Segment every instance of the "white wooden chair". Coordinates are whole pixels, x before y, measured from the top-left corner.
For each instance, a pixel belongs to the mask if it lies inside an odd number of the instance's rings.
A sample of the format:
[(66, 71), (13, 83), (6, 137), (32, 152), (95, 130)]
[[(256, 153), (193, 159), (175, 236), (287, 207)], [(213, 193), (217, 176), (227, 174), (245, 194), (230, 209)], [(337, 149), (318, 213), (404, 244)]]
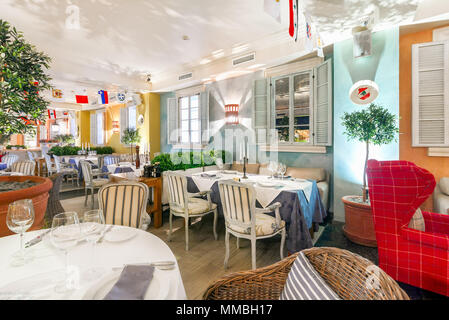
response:
[(79, 182), (78, 171), (72, 164), (68, 163), (64, 163), (60, 161), (60, 157), (55, 155), (53, 157), (55, 161), (56, 172), (62, 174), (64, 178), (66, 176), (70, 176), (72, 183), (73, 186), (76, 178), (77, 187), (78, 185), (79, 187)]
[(142, 183), (127, 181), (125, 182), (108, 184), (101, 187), (98, 193), (99, 207), (104, 213), (106, 224), (120, 225), (138, 228), (146, 229), (149, 224), (151, 219), (146, 210), (149, 192), (148, 186)]
[(57, 169), (56, 166), (51, 160), (50, 156), (48, 154), (44, 154), (45, 164), (46, 162), (47, 173), (47, 177), (56, 173), (57, 173)]
[(1, 163), (2, 163), (6, 164), (8, 169), (13, 163), (14, 163), (18, 161), (19, 157), (17, 155), (9, 154), (8, 154), (3, 157), (2, 156)]
[[(278, 202), (273, 204), (266, 208), (262, 209), (256, 208), (256, 195), (254, 187), (251, 185), (238, 182), (231, 180), (219, 181), (219, 191), (225, 219), (226, 229), (226, 235), (225, 240), (226, 250), (224, 264), (226, 270), (229, 258), (229, 239), (231, 234), (237, 237), (237, 249), (239, 246), (239, 238), (249, 239), (251, 243), (252, 269), (256, 269), (256, 241), (262, 239), (269, 238), (281, 234), (280, 256), (282, 260), (284, 256), (283, 252), (286, 234), (285, 221), (281, 220), (279, 209), (282, 205)], [(265, 213), (275, 212), (275, 217)]]
[(80, 160), (79, 162), (81, 167), (84, 179), (85, 187), (85, 201), (84, 206), (87, 206), (88, 194), (88, 190), (92, 191), (91, 192), (91, 207), (93, 210), (94, 206), (94, 191), (96, 188), (100, 188), (109, 182), (109, 179), (101, 178), (94, 178), (94, 176), (92, 172), (92, 166), (89, 162), (84, 160)]
[(36, 165), (34, 161), (19, 161), (21, 162), (16, 162), (11, 165), (11, 171), (14, 172), (18, 172), (28, 176), (34, 176), (35, 171), (35, 167)]
[[(213, 212), (214, 214), (213, 231), (215, 240), (219, 239), (218, 238), (216, 227), (218, 215), (217, 205), (211, 202), (210, 191), (195, 193), (187, 193), (187, 181), (186, 176), (180, 173), (172, 172), (167, 172), (165, 177), (168, 181), (170, 214), (169, 219), (169, 231), (168, 240), (171, 241), (172, 229), (172, 215), (177, 216), (184, 217), (185, 221), (185, 232), (186, 250), (189, 250), (189, 234), (188, 230), (189, 222), (189, 218), (194, 218), (201, 217)], [(207, 195), (207, 200), (195, 197), (196, 196), (203, 196)]]

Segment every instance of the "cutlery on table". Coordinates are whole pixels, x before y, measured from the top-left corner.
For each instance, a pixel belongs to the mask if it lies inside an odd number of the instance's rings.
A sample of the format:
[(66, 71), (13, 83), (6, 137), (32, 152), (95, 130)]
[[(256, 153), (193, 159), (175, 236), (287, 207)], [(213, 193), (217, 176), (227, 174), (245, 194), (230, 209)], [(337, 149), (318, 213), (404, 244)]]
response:
[(51, 229), (49, 229), (45, 231), (38, 236), (29, 241), (25, 243), (25, 248), (27, 248), (32, 246), (42, 241), (43, 237), (51, 231)]
[(97, 243), (101, 243), (102, 242), (104, 237), (106, 233), (110, 231), (113, 227), (112, 225), (111, 225), (107, 227), (101, 236), (97, 241)]

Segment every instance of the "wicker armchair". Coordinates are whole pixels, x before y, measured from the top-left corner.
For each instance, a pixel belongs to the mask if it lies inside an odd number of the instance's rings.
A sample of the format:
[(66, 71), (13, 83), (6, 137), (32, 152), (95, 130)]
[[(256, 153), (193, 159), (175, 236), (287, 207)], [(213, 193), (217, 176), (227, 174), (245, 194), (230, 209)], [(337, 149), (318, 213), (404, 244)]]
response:
[(53, 218), (56, 214), (61, 213), (65, 211), (60, 202), (59, 196), (63, 175), (59, 173), (56, 173), (49, 177), (53, 184), (53, 187), (50, 189), (47, 207), (45, 215), (48, 220), (48, 221), (52, 221)]
[[(367, 268), (375, 265), (368, 260), (344, 249), (320, 247), (303, 250), (303, 252), (320, 275), (335, 292), (344, 300), (410, 300), (407, 295), (392, 278), (380, 269), (374, 268)], [(207, 300), (278, 300), (282, 291), (291, 267), (298, 254), (296, 253), (275, 264), (254, 270), (238, 272), (227, 275), (211, 284), (202, 297)], [(366, 282), (377, 272), (374, 270), (378, 270), (379, 285), (378, 289), (370, 289)]]

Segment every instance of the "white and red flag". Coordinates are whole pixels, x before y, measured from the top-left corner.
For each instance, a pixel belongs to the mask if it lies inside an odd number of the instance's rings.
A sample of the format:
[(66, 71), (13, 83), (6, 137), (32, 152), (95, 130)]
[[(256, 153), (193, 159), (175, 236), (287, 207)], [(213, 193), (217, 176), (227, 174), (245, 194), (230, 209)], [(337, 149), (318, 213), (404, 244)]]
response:
[(50, 109), (46, 110), (48, 111), (48, 118), (51, 119), (56, 119), (56, 110)]

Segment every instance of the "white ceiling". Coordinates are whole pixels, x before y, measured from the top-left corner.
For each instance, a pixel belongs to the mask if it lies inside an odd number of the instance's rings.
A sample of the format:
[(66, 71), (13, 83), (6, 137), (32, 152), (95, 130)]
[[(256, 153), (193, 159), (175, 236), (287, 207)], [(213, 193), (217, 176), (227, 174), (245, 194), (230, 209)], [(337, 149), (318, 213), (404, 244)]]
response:
[[(287, 32), (288, 22), (288, 0), (281, 0), (281, 24), (264, 12), (262, 0), (94, 0), (2, 0), (0, 4), (0, 18), (8, 21), (23, 32), (29, 41), (53, 57), (52, 74), (55, 79), (67, 81), (82, 81), (86, 83), (100, 83), (122, 85), (139, 89), (148, 89), (145, 80), (148, 73), (154, 75), (175, 70), (192, 68), (215, 58), (212, 53), (221, 50), (225, 56), (232, 55), (235, 48)], [(304, 0), (303, 5), (311, 14), (326, 44), (341, 38), (350, 36), (351, 28), (358, 24), (361, 17), (372, 12), (375, 4), (379, 9), (379, 18), (377, 27), (386, 27), (402, 22), (413, 21), (418, 0)], [(65, 27), (66, 9), (69, 4), (76, 4), (80, 9), (81, 30), (70, 30)], [(187, 41), (182, 40), (184, 34), (191, 39)], [(249, 47), (246, 51), (254, 49)]]

